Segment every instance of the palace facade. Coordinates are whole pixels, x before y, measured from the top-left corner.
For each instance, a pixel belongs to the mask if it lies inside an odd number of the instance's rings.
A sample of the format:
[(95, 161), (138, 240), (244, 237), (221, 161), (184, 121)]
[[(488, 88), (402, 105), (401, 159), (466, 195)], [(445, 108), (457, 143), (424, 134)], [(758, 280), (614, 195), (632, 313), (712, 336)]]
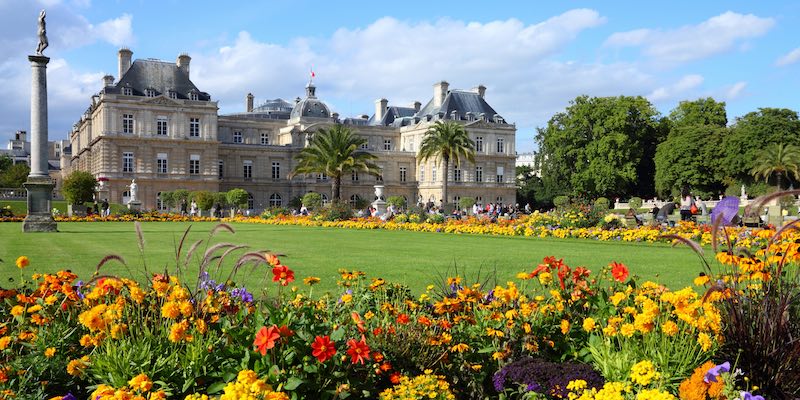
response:
[[(109, 201), (126, 203), (129, 198), (128, 186), (134, 177), (138, 185), (138, 198), (144, 209), (164, 209), (158, 193), (177, 189), (219, 191), (242, 188), (250, 194), (249, 208), (258, 210), (274, 206), (286, 206), (290, 200), (312, 191), (320, 193), (326, 201), (332, 192), (328, 178), (323, 175), (287, 177), (295, 166), (295, 157), (318, 129), (342, 123), (369, 142), (364, 149), (378, 156), (377, 163), (383, 172), (380, 178), (358, 173), (342, 180), (342, 198), (353, 203), (359, 198), (374, 201), (374, 185), (383, 184), (385, 196), (402, 195), (410, 202), (456, 203), (462, 197), (473, 197), (479, 202), (514, 203), (515, 125), (507, 123), (485, 100), (485, 86), (469, 90), (452, 90), (444, 80), (433, 85), (433, 96), (424, 106), (419, 102), (406, 106), (389, 105), (387, 99), (376, 100), (374, 115), (343, 118), (318, 98), (313, 81), (306, 86), (304, 96), (291, 102), (275, 99), (256, 105), (252, 94), (246, 94), (244, 112), (225, 115), (218, 115), (218, 103), (195, 86), (190, 79), (190, 57), (182, 53), (174, 63), (150, 59), (132, 60), (132, 51), (124, 48), (118, 52), (119, 81), (108, 75), (103, 78), (103, 87), (70, 132), (68, 145), (61, 154), (61, 169), (64, 176), (75, 170), (89, 171), (103, 182), (103, 194)], [(425, 133), (435, 122), (441, 120), (456, 121), (463, 125), (476, 145), (475, 164), (451, 166), (447, 172), (433, 160), (418, 162), (417, 153)], [(448, 199), (441, 199), (443, 174), (448, 174)]]

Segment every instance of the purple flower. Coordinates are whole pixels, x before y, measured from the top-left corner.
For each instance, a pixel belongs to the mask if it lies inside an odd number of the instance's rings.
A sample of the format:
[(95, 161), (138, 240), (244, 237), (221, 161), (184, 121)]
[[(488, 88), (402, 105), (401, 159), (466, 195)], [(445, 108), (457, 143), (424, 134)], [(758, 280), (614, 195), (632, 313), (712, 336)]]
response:
[(762, 396), (758, 395), (754, 395), (749, 392), (741, 392), (742, 399), (745, 400), (764, 400), (766, 399)]
[(75, 396), (70, 393), (68, 393), (60, 398), (62, 399), (60, 400), (78, 400)]
[(254, 299), (252, 294), (247, 291), (246, 288), (241, 287), (243, 288), (235, 288), (231, 290), (230, 295), (235, 298), (239, 298), (242, 302), (247, 303), (253, 302)]
[(82, 286), (83, 288), (84, 282), (81, 280), (79, 280), (76, 285), (76, 287), (75, 289), (78, 296), (82, 301), (85, 297), (85, 296), (81, 291)]
[(717, 366), (713, 367), (707, 371), (704, 378), (704, 382), (707, 383), (717, 382), (717, 377), (719, 377), (721, 373), (725, 373), (730, 371), (730, 362), (725, 362)]

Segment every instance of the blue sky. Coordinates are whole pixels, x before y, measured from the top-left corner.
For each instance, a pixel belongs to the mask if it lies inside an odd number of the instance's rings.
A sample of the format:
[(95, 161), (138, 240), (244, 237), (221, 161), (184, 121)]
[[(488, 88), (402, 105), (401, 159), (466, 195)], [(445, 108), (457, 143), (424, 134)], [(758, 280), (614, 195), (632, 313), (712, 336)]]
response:
[(710, 96), (727, 103), (729, 121), (760, 107), (799, 108), (797, 98), (800, 67), (800, 2), (690, 1), (652, 2), (646, 6), (634, 1), (488, 2), (469, 1), (337, 2), (304, 1), (280, 2), (194, 1), (0, 0), (0, 84), (7, 100), (0, 108), (0, 138), (4, 143), (17, 129), (29, 129), (30, 70), (26, 57), (36, 46), (36, 16), (40, 8), (47, 8), (50, 45), (45, 53), (52, 58), (49, 68), (50, 139), (63, 138), (100, 88), (103, 74), (117, 75), (116, 51), (123, 45), (133, 49), (134, 58), (156, 58), (173, 61), (181, 51), (192, 55), (191, 78), (198, 87), (219, 101), (220, 113), (243, 111), (245, 93), (252, 92), (259, 99), (300, 97), (312, 65), (317, 75), (318, 95), (343, 116), (374, 113), (374, 99), (385, 97), (398, 106), (431, 99), (433, 83), (446, 79), (453, 88), (468, 89), (483, 83), (488, 88), (486, 98), (504, 118), (517, 124), (517, 151), (532, 151), (534, 131), (577, 96), (644, 95), (665, 115), (681, 101)]

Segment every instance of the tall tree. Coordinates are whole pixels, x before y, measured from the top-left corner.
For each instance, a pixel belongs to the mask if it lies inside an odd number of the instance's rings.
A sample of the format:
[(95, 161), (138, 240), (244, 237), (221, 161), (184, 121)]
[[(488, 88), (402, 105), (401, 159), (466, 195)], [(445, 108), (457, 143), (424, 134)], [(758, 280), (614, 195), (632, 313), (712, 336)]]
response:
[(689, 187), (699, 193), (716, 193), (723, 189), (719, 164), (719, 151), (723, 139), (727, 132), (727, 120), (724, 102), (718, 102), (711, 98), (703, 98), (692, 101), (682, 101), (670, 114), (668, 119), (669, 133), (666, 140), (658, 146), (655, 157), (656, 172), (655, 177), (656, 191), (663, 196), (673, 194), (683, 187)]
[(785, 145), (781, 143), (767, 148), (758, 154), (751, 172), (756, 179), (763, 177), (766, 181), (774, 174), (776, 178), (776, 183), (778, 190), (782, 190), (782, 179), (784, 175), (790, 178), (798, 179), (800, 176), (800, 148), (794, 145), (790, 144)]
[(27, 179), (30, 172), (30, 167), (25, 164), (15, 164), (10, 166), (4, 171), (0, 171), (0, 187), (11, 188), (20, 188)]
[(445, 205), (448, 201), (447, 193), (448, 185), (448, 174), (449, 166), (451, 162), (455, 165), (460, 165), (465, 161), (469, 161), (474, 163), (474, 143), (469, 137), (468, 133), (461, 124), (453, 121), (437, 121), (426, 133), (421, 143), (418, 155), (420, 162), (433, 158), (436, 163), (441, 162), (443, 165), (443, 171), (442, 175), (443, 179), (442, 200)]
[(337, 124), (327, 129), (321, 128), (314, 134), (307, 147), (303, 148), (296, 157), (297, 165), (289, 175), (290, 179), (298, 174), (306, 174), (319, 173), (327, 175), (331, 179), (332, 193), (332, 200), (338, 203), (341, 199), (341, 185), (342, 177), (353, 172), (364, 172), (377, 176), (381, 174), (380, 167), (373, 162), (378, 157), (360, 149), (362, 145), (367, 143), (366, 139), (354, 135), (350, 129), (343, 125)]
[(543, 182), (548, 191), (561, 190), (565, 194), (614, 197), (636, 193), (646, 195), (652, 192), (654, 168), (652, 161), (656, 146), (663, 138), (663, 131), (659, 128), (658, 113), (648, 100), (642, 97), (595, 97), (581, 96), (574, 99), (566, 110), (553, 116), (545, 128), (539, 128), (536, 139), (542, 154), (542, 168)]
[(723, 143), (723, 154), (722, 165), (725, 175), (742, 181), (749, 181), (759, 153), (763, 149), (771, 144), (793, 144), (800, 143), (800, 120), (796, 111), (787, 109), (761, 108), (757, 111), (749, 113), (737, 119)]

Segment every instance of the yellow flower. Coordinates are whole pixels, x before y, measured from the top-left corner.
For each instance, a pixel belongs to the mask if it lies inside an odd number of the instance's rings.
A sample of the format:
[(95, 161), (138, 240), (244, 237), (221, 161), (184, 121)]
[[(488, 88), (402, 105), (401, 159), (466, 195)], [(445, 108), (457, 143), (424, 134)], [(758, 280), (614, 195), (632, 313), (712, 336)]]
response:
[(586, 317), (588, 318), (585, 318), (582, 325), (584, 330), (587, 332), (592, 332), (590, 331), (594, 330), (596, 324), (594, 319), (590, 317)]
[(353, 296), (350, 294), (345, 294), (341, 296), (341, 301), (346, 304), (352, 301)]
[(17, 258), (15, 263), (18, 268), (22, 269), (28, 266), (30, 262), (29, 261), (28, 257), (24, 256), (21, 256)]
[(44, 352), (45, 357), (50, 358), (54, 356), (56, 352), (56, 349), (52, 347), (48, 347)]
[(538, 277), (539, 282), (543, 285), (547, 285), (551, 283), (552, 281), (552, 274), (548, 272), (542, 272)]
[(570, 326), (570, 324), (568, 320), (564, 319), (562, 319), (560, 323), (560, 327), (562, 334), (566, 334), (565, 335), (569, 332)]
[(11, 339), (11, 337), (7, 336), (2, 336), (4, 337), (0, 338), (0, 350), (4, 350), (9, 346)]
[(133, 378), (129, 382), (128, 380), (128, 385), (134, 390), (145, 392), (149, 391), (152, 387), (153, 383), (146, 374), (142, 373)]
[(462, 353), (469, 350), (470, 348), (467, 344), (463, 343), (459, 343), (451, 347), (451, 351), (454, 352)]
[(18, 316), (22, 315), (25, 310), (25, 307), (19, 305), (15, 305), (17, 306), (12, 307), (11, 312), (10, 312), (12, 316)]
[(83, 358), (70, 360), (67, 366), (67, 370), (68, 374), (73, 375), (71, 376), (79, 377), (83, 375), (84, 370), (88, 367), (89, 363), (89, 357), (84, 355)]
[(650, 361), (646, 360), (638, 363), (634, 365), (631, 369), (630, 377), (633, 382), (638, 384), (642, 386), (648, 386), (651, 382), (660, 378), (660, 373), (656, 372), (654, 364)]
[(303, 280), (306, 285), (312, 286), (320, 282), (322, 280), (321, 279), (317, 277), (309, 276)]
[(703, 351), (707, 351), (712, 347), (712, 343), (711, 339), (709, 335), (703, 332), (701, 332), (698, 336), (698, 343), (700, 344)]
[(703, 275), (695, 278), (693, 282), (695, 286), (703, 286), (707, 283), (708, 283), (710, 279), (707, 275)]
[(35, 313), (41, 310), (42, 308), (42, 306), (37, 304), (28, 308), (28, 313)]
[(633, 324), (627, 323), (626, 323), (621, 326), (619, 331), (623, 336), (628, 337), (632, 337), (636, 330)]
[(663, 332), (668, 336), (673, 336), (677, 334), (679, 330), (678, 325), (674, 322), (670, 320), (670, 321), (665, 322), (662, 326), (662, 332)]

